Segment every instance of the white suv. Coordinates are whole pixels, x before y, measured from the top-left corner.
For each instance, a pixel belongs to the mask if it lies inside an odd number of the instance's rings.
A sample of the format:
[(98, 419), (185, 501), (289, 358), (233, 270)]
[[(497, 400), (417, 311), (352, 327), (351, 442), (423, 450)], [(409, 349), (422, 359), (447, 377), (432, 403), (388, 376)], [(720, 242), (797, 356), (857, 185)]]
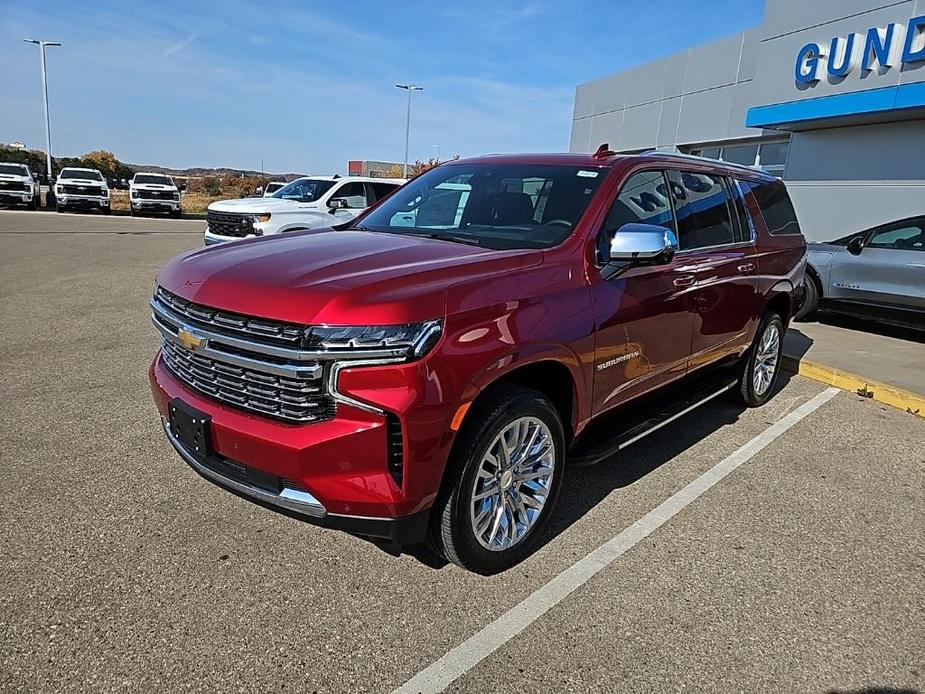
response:
[(181, 211), (180, 191), (172, 179), (164, 174), (139, 172), (134, 175), (130, 183), (130, 203), (132, 216), (144, 212), (166, 212), (175, 217), (180, 217)]
[(268, 197), (218, 201), (208, 206), (207, 225), (204, 236), (206, 245), (292, 231), (327, 227), (349, 221), (405, 183), (405, 179), (397, 179), (327, 176), (310, 176), (294, 180)]
[(12, 163), (0, 162), (0, 204), (11, 205), (23, 204), (33, 209), (38, 209), (40, 205), (40, 187), (38, 182), (27, 165), (19, 163)]
[(111, 213), (110, 191), (105, 178), (98, 169), (67, 167), (61, 170), (55, 184), (55, 199), (58, 212), (63, 212), (69, 209), (100, 209), (106, 214)]

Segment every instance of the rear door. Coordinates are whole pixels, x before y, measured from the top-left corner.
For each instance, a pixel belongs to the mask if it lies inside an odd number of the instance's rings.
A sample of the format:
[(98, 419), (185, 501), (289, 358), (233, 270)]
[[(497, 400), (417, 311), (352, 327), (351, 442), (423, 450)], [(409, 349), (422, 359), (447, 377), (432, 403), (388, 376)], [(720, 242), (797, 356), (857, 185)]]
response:
[(365, 183), (361, 181), (349, 181), (342, 184), (331, 193), (329, 200), (338, 199), (344, 199), (347, 203), (347, 207), (334, 209), (331, 213), (338, 223), (350, 221), (369, 206), (368, 196)]
[(897, 222), (877, 228), (868, 235), (861, 253), (857, 256), (847, 252), (837, 254), (831, 270), (832, 298), (855, 302), (879, 304), (885, 306), (925, 310), (925, 216)]
[(741, 352), (748, 345), (756, 317), (758, 280), (755, 244), (750, 228), (743, 230), (737, 201), (738, 193), (731, 181), (723, 176), (699, 172), (674, 170), (669, 172), (678, 224), (680, 250), (675, 259), (677, 281), (689, 282), (692, 289), (693, 323), (690, 370)]

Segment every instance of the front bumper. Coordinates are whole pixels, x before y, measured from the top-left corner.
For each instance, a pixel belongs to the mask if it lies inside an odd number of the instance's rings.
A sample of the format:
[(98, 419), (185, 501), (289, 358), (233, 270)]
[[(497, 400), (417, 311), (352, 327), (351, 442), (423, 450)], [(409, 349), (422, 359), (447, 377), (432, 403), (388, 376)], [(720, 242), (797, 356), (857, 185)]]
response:
[(255, 234), (249, 234), (242, 237), (234, 236), (224, 236), (211, 232), (207, 225), (204, 235), (204, 244), (207, 246), (230, 242), (241, 241), (247, 239), (259, 238), (263, 237)]
[(0, 202), (11, 204), (19, 204), (32, 202), (33, 197), (33, 193), (22, 191), (0, 191)]
[(136, 210), (171, 211), (176, 211), (180, 210), (181, 202), (173, 200), (155, 200), (140, 198), (130, 198), (131, 207)]
[(267, 508), (310, 523), (347, 532), (355, 535), (382, 540), (401, 546), (420, 544), (426, 536), (429, 515), (427, 511), (399, 518), (377, 518), (328, 513), (322, 503), (309, 492), (287, 486), (281, 480), (276, 489), (268, 489), (255, 480), (266, 480), (266, 473), (254, 474), (253, 469), (218, 456), (207, 458), (198, 455), (183, 445), (172, 433), (166, 419), (162, 423), (167, 439), (182, 458), (201, 476), (224, 489)]
[(69, 195), (60, 195), (56, 196), (58, 206), (88, 208), (95, 208), (104, 209), (110, 207), (110, 199), (107, 197), (89, 197)]
[[(388, 470), (388, 442), (385, 416), (341, 404), (334, 419), (303, 425), (286, 423), (251, 414), (190, 390), (169, 372), (158, 355), (149, 372), (152, 393), (162, 419), (168, 417), (171, 399), (179, 398), (192, 407), (209, 415), (214, 459), (202, 460), (183, 447), (167, 432), (168, 438), (183, 458), (200, 474), (232, 492), (273, 510), (317, 524), (402, 545), (416, 544), (424, 540), (433, 495), (409, 495), (397, 485)], [(268, 478), (275, 480), (268, 488), (251, 482)]]

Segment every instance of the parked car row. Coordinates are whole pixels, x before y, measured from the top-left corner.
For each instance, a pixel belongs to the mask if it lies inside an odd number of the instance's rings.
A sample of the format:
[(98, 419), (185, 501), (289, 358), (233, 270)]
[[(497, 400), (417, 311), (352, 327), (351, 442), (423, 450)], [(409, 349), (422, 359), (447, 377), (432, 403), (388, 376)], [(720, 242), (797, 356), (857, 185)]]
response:
[[(60, 172), (49, 192), (48, 205), (54, 205), (58, 212), (95, 209), (107, 214), (111, 214), (111, 191), (106, 179), (97, 168), (65, 167)], [(178, 218), (181, 213), (181, 201), (180, 190), (171, 177), (157, 173), (137, 172), (129, 183), (130, 208), (132, 216), (145, 212), (161, 212)], [(0, 163), (0, 203), (37, 210), (41, 205), (41, 186), (38, 178), (27, 165), (19, 163)]]

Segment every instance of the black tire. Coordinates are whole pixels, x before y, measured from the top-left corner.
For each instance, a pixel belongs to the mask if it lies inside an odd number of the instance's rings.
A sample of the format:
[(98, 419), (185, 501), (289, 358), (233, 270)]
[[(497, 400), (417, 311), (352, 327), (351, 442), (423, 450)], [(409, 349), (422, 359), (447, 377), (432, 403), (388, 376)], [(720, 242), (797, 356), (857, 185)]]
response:
[(811, 319), (819, 307), (820, 299), (820, 293), (818, 285), (811, 275), (806, 274), (804, 278), (804, 294), (802, 303), (795, 315), (793, 320), (800, 321), (805, 321)]
[(131, 207), (130, 210), (130, 216), (133, 217), (138, 216), (134, 207)]
[(103, 214), (106, 215), (110, 215), (111, 213), (111, 206), (105, 206), (103, 209)]
[(174, 210), (176, 211), (171, 211), (171, 217), (177, 219), (181, 218), (182, 212), (181, 214), (181, 210)]
[[(441, 492), (432, 510), (429, 540), (432, 549), (450, 561), (468, 570), (485, 575), (493, 574), (509, 569), (531, 554), (542, 538), (542, 532), (554, 510), (565, 470), (565, 433), (559, 415), (552, 403), (543, 395), (535, 390), (511, 384), (500, 384), (486, 392), (468, 413), (464, 425), (455, 442), (449, 459)], [(490, 550), (483, 546), (476, 537), (470, 505), (481, 463), (490, 446), (507, 426), (523, 417), (535, 418), (545, 424), (551, 436), (555, 458), (548, 493), (539, 514), (522, 538), (506, 550)]]
[[(783, 319), (776, 313), (768, 310), (758, 327), (753, 343), (741, 365), (739, 381), (736, 391), (737, 399), (747, 407), (757, 407), (766, 403), (773, 393), (781, 370), (784, 330)], [(763, 364), (768, 364), (767, 360), (761, 358), (763, 344), (767, 333), (772, 327), (776, 328), (778, 337), (773, 370), (769, 383), (761, 388), (757, 387), (755, 373), (760, 358)]]
[(38, 197), (34, 197), (30, 205), (30, 209), (35, 211), (40, 209), (40, 198)]
[(66, 207), (58, 203), (56, 203), (56, 211), (59, 213), (63, 213), (66, 209)]

